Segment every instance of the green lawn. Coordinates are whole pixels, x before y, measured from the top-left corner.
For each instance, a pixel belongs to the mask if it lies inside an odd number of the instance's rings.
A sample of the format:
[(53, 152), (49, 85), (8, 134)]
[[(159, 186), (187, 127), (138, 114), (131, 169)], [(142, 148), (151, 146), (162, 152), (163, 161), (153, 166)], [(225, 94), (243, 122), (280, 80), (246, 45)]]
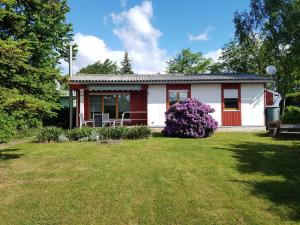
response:
[(64, 225), (95, 224), (160, 224), (164, 225), (177, 224), (300, 224), (300, 136), (291, 136), (284, 140), (280, 139), (275, 140), (262, 134), (246, 133), (220, 133), (208, 139), (176, 139), (157, 136), (147, 140), (126, 141), (118, 145), (108, 145), (92, 143), (39, 144), (33, 143), (21, 144), (0, 150), (0, 225), (29, 224), (60, 224)]

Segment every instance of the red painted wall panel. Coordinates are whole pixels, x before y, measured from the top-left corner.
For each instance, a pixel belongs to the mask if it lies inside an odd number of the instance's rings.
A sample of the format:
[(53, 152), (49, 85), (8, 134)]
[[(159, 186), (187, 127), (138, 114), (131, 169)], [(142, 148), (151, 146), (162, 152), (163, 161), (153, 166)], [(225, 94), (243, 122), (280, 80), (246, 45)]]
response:
[(90, 91), (86, 90), (84, 92), (84, 116), (85, 120), (89, 120), (89, 92)]
[(268, 106), (272, 106), (273, 104), (273, 93), (272, 93), (268, 91), (265, 92), (266, 96), (266, 105)]
[(79, 109), (80, 111), (79, 107), (80, 103), (79, 90), (76, 90), (76, 110), (77, 114), (76, 112), (77, 117), (77, 121), (76, 119), (77, 123), (76, 126), (79, 127), (80, 120), (79, 115)]
[[(147, 112), (147, 88), (146, 90), (136, 91), (134, 91), (130, 92), (130, 111), (143, 111)], [(130, 119), (133, 119), (132, 124), (140, 124), (147, 125), (147, 113), (139, 113), (137, 114), (132, 114), (130, 115)], [(134, 121), (136, 120), (134, 119), (140, 119), (138, 120)]]
[[(221, 115), (222, 119), (222, 126), (241, 126), (241, 95), (240, 84), (222, 84), (221, 96), (222, 100), (222, 111)], [(225, 110), (224, 97), (224, 89), (236, 89), (234, 88), (238, 89), (238, 110), (228, 111)]]

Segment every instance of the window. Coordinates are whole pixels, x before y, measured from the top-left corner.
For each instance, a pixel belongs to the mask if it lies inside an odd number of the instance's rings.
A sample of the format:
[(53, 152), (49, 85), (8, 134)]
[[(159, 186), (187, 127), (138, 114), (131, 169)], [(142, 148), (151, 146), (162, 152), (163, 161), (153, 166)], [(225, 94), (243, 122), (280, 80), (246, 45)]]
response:
[(116, 118), (116, 113), (117, 109), (116, 102), (116, 95), (107, 95), (103, 96), (104, 98), (104, 113), (109, 113), (109, 117), (112, 118)]
[[(112, 118), (119, 118), (119, 120), (122, 116), (122, 113), (126, 111), (130, 111), (130, 95), (128, 94), (109, 94), (105, 95), (90, 95), (89, 98), (89, 103), (90, 119), (92, 119), (94, 113), (109, 113), (109, 117)], [(125, 118), (129, 118), (129, 114), (125, 114)]]
[(227, 110), (239, 110), (238, 95), (238, 89), (224, 89), (224, 109)]
[[(118, 118), (122, 118), (122, 116), (123, 112), (127, 112), (130, 111), (130, 95), (128, 94), (122, 94), (118, 95)], [(129, 118), (129, 114), (127, 113), (124, 118)]]
[(101, 113), (102, 111), (102, 107), (101, 102), (102, 104), (101, 97), (100, 95), (90, 95), (89, 98), (90, 112), (90, 116), (91, 120), (93, 118), (93, 114), (96, 113)]
[(168, 102), (169, 106), (174, 105), (172, 104), (180, 103), (184, 101), (188, 98), (188, 90), (170, 90), (169, 93), (169, 97)]

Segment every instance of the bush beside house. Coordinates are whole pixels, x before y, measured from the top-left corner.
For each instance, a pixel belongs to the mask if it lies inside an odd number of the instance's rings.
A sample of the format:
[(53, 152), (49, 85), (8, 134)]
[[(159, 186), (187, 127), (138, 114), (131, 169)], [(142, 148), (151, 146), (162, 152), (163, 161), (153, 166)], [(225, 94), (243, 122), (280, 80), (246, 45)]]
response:
[(287, 124), (300, 124), (300, 107), (294, 106), (291, 105), (291, 106), (286, 107), (286, 110), (281, 119), (282, 123)]
[(166, 115), (166, 125), (163, 132), (166, 136), (178, 137), (189, 138), (202, 138), (210, 136), (217, 128), (217, 123), (210, 114), (215, 110), (208, 105), (204, 104), (199, 101), (195, 99), (188, 99), (182, 103), (178, 103), (173, 105), (167, 110)]
[(109, 139), (119, 140), (120, 139), (142, 139), (147, 138), (151, 136), (151, 132), (150, 128), (146, 126), (124, 127), (117, 127), (113, 128), (109, 127), (97, 128), (84, 127), (80, 128), (76, 128), (68, 130), (64, 130), (56, 127), (51, 126), (49, 127), (45, 127), (41, 129), (37, 136), (37, 140), (41, 143), (54, 142), (79, 141), (95, 141)]
[(5, 143), (9, 141), (13, 138), (14, 138), (17, 132), (16, 128), (16, 124), (15, 119), (11, 116), (4, 112), (0, 112), (0, 143)]

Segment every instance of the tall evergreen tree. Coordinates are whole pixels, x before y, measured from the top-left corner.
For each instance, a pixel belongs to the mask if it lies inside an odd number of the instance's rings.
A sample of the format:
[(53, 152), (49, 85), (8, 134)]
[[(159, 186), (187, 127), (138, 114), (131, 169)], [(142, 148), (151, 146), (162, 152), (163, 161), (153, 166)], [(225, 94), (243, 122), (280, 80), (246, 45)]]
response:
[(126, 51), (124, 55), (123, 61), (121, 62), (121, 66), (122, 66), (120, 70), (120, 74), (132, 74), (134, 73), (132, 69), (131, 62), (128, 56), (128, 52)]
[(59, 59), (65, 55), (65, 50), (72, 39), (72, 26), (66, 22), (66, 13), (70, 10), (65, 0), (7, 0), (0, 3), (0, 86), (0, 93), (10, 93), (0, 96), (0, 111), (5, 111), (17, 117), (18, 121), (29, 122), (33, 119), (38, 122), (44, 117), (53, 116), (53, 111), (59, 107), (57, 100), (59, 94), (56, 88), (56, 81), (61, 79), (59, 70), (57, 66)]

